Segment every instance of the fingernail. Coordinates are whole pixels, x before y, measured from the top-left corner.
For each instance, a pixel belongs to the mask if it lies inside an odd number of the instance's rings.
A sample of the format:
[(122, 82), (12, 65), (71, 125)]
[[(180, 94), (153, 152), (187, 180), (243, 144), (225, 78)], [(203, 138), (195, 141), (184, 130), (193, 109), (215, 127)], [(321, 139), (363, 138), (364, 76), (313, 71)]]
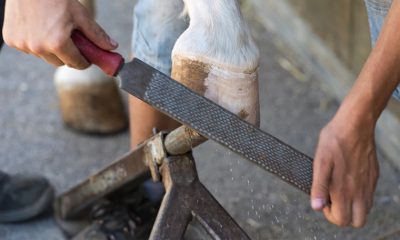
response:
[(109, 40), (110, 44), (114, 47), (117, 47), (118, 46), (118, 42), (111, 38), (109, 38)]
[(322, 198), (313, 198), (311, 202), (311, 205), (313, 209), (319, 210), (323, 208), (326, 204), (326, 200)]

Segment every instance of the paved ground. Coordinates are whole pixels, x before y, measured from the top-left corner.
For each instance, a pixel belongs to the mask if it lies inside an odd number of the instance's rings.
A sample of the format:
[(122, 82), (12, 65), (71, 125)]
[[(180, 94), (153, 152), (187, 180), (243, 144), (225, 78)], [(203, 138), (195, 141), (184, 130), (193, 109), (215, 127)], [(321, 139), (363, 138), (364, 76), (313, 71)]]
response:
[[(94, 137), (81, 135), (65, 129), (61, 122), (57, 106), (58, 102), (52, 82), (53, 68), (30, 56), (5, 48), (0, 56), (0, 161), (1, 169), (11, 173), (22, 172), (31, 172), (43, 174), (51, 180), (59, 193), (66, 190), (128, 150), (128, 137), (126, 133), (111, 137)], [(320, 214), (312, 212), (309, 206), (308, 197), (267, 173), (212, 142), (208, 142), (195, 151), (200, 178), (207, 187), (250, 235), (254, 239), (399, 239), (400, 219), (400, 173), (385, 158), (381, 157), (381, 176), (376, 197), (375, 205), (366, 227), (360, 230), (340, 229), (326, 223)], [(245, 6), (244, 11), (248, 17), (262, 53), (260, 78), (261, 82), (262, 128), (312, 156), (319, 131), (334, 113), (338, 105), (333, 97), (311, 72), (302, 71), (300, 59), (293, 59), (283, 44), (260, 25), (249, 6)], [(131, 26), (130, 14), (133, 6), (132, 1), (126, 0), (114, 1), (98, 0), (100, 22), (121, 44), (119, 51), (128, 55)], [(46, 239), (57, 240), (63, 238), (49, 214), (37, 220), (17, 225), (0, 225), (0, 239)]]

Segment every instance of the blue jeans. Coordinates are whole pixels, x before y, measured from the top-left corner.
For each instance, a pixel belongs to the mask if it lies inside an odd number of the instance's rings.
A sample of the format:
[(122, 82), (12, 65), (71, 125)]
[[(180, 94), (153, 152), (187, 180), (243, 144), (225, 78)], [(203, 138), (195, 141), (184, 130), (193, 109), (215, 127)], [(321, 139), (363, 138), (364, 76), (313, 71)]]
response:
[(187, 17), (181, 17), (184, 8), (184, 4), (182, 0), (139, 0), (136, 5), (134, 10), (133, 17), (134, 26), (132, 40), (132, 51), (135, 57), (136, 57), (151, 65), (160, 71), (170, 76), (172, 65), (171, 54), (174, 44), (178, 38), (188, 26), (189, 22)]
[[(370, 29), (371, 39), (373, 48), (378, 38), (386, 17), (391, 6), (393, 0), (365, 0), (366, 8), (367, 8), (368, 18)], [(400, 86), (398, 86), (393, 93), (393, 97), (396, 99), (400, 101)]]

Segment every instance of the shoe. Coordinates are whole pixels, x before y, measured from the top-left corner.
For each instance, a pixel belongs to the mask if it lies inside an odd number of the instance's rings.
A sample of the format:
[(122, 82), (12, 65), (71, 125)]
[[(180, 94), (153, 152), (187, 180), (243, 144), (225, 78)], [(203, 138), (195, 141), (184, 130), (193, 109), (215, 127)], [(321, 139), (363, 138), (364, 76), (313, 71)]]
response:
[(45, 178), (37, 176), (31, 176), (15, 175), (11, 176), (0, 171), (0, 223), (9, 223), (22, 221), (30, 219), (38, 215), (51, 207), (51, 205), (54, 195), (54, 191), (52, 187)]
[(134, 240), (148, 239), (149, 235), (157, 213), (159, 205), (158, 207), (148, 201), (135, 210), (132, 209), (136, 207), (120, 203), (115, 203), (108, 200), (102, 200), (93, 206), (90, 215), (92, 223), (72, 239), (75, 240), (129, 240), (136, 239)]
[[(139, 224), (139, 228), (136, 232), (136, 237), (141, 232), (147, 231), (148, 235), (149, 235), (165, 191), (163, 185), (160, 183), (154, 183), (146, 177), (145, 179), (138, 179), (139, 182), (137, 182), (121, 189), (107, 196), (96, 203), (91, 205), (89, 211), (84, 213), (78, 217), (71, 219), (62, 219), (56, 212), (55, 219), (65, 236), (69, 239), (86, 239), (85, 235), (89, 235), (87, 239), (95, 239), (97, 235), (93, 232), (101, 232), (102, 230), (99, 225), (99, 223), (103, 223), (102, 219), (109, 215), (105, 214), (95, 214), (96, 212), (103, 211), (109, 213), (119, 209), (124, 208), (124, 212), (129, 210), (129, 216), (124, 219), (128, 219), (135, 214), (134, 222), (140, 219)], [(56, 206), (57, 210), (60, 206)], [(100, 220), (100, 222), (96, 222), (96, 220)], [(108, 217), (106, 221), (110, 220)]]
[(145, 181), (141, 186), (131, 189), (128, 188), (110, 195), (107, 199), (103, 199), (92, 206), (89, 216), (90, 220), (90, 224), (73, 238), (73, 240), (129, 240), (133, 239), (138, 240), (143, 240), (148, 239), (159, 209), (164, 191), (162, 186)]

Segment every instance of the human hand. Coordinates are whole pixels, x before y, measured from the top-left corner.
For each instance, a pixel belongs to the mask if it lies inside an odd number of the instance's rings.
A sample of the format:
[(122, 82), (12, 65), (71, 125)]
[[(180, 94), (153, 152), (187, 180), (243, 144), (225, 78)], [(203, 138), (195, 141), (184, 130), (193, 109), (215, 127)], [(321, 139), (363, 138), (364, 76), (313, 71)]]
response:
[(108, 36), (105, 32), (90, 16), (86, 9), (76, 0), (7, 0), (6, 4), (3, 31), (4, 42), (10, 46), (29, 54), (32, 54), (43, 59), (49, 63), (56, 66), (65, 65), (82, 70), (90, 65), (87, 61), (81, 54), (71, 39), (71, 34), (74, 29), (77, 29), (84, 33), (92, 42), (101, 48), (107, 50), (113, 50), (119, 45)]
[(337, 114), (333, 120), (321, 131), (318, 145), (313, 165), (314, 170), (311, 194), (311, 204), (313, 209), (318, 211), (322, 210), (327, 220), (334, 224), (344, 227), (345, 226), (361, 227), (365, 224), (367, 216), (373, 204), (373, 198), (379, 173), (379, 166), (377, 161), (374, 137), (375, 122), (372, 122), (365, 119), (358, 121), (353, 121), (350, 117)]

